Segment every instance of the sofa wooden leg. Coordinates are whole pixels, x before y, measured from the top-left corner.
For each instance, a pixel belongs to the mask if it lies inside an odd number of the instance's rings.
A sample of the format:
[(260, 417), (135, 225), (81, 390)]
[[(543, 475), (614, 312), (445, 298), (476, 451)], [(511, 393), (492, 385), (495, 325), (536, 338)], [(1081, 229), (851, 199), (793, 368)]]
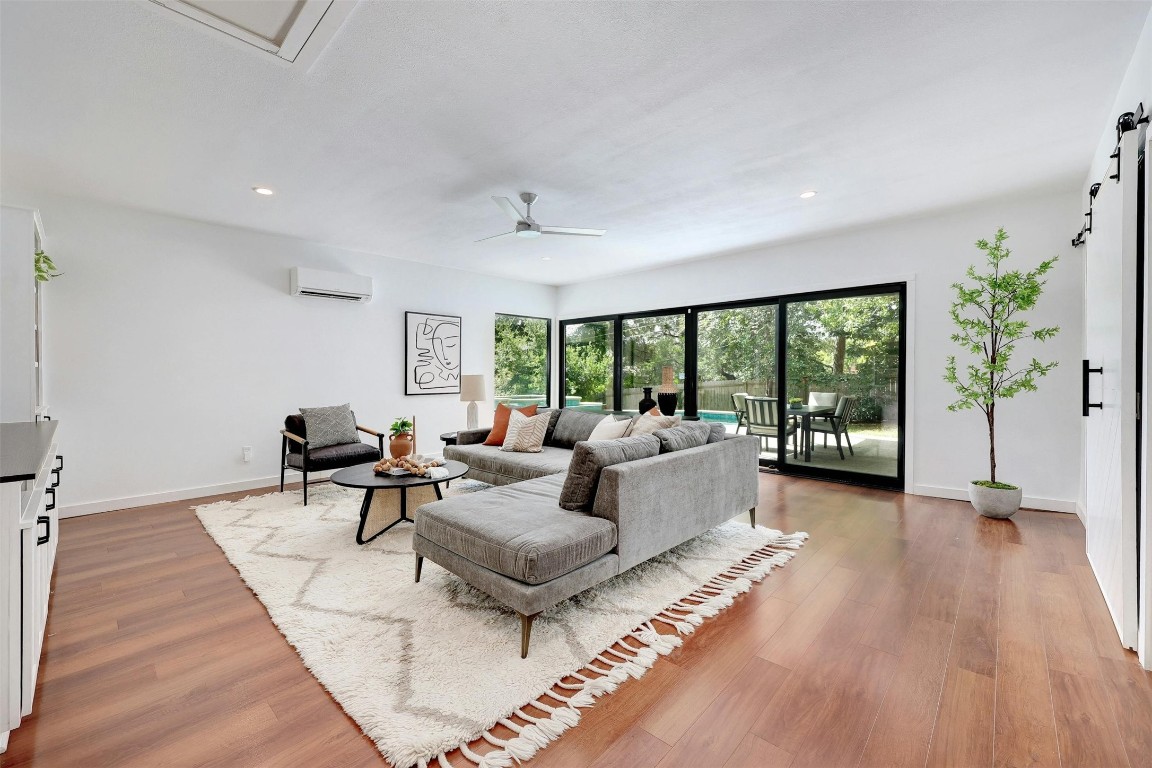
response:
[(756, 520), (756, 508), (754, 507), (749, 510), (751, 525), (754, 529), (757, 525)]
[(528, 651), (530, 640), (532, 625), (534, 620), (539, 613), (530, 615), (518, 614), (520, 618), (522, 638), (521, 647), (521, 659), (526, 658)]
[(416, 556), (415, 571), (415, 582), (419, 583), (420, 582), (423, 559), (423, 556), (418, 555)]

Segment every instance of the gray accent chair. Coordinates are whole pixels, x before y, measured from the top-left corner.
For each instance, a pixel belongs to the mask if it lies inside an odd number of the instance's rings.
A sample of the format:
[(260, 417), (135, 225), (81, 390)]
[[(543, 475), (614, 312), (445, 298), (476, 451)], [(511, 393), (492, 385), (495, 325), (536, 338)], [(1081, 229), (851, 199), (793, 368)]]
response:
[[(778, 428), (778, 398), (747, 396), (746, 400), (748, 424), (747, 434), (758, 437), (762, 442), (768, 439), (778, 439), (780, 432)], [(791, 436), (794, 457), (798, 455), (797, 436), (797, 428), (794, 420), (790, 419), (784, 428), (785, 441)]]
[(847, 444), (851, 455), (855, 455), (848, 433), (848, 429), (854, 417), (857, 400), (856, 396), (843, 396), (837, 404), (835, 413), (826, 417), (824, 421), (810, 423), (810, 432), (815, 433), (823, 433), (823, 447), (827, 447), (829, 435), (834, 435), (837, 449), (842, 460), (846, 458), (843, 450), (841, 436)]
[[(416, 554), (415, 575), (417, 583), (426, 557), (515, 611), (520, 618), (522, 658), (527, 656), (533, 619), (546, 609), (698, 535), (748, 509), (754, 526), (758, 491), (758, 440), (745, 436), (730, 436), (693, 448), (652, 455), (603, 466), (596, 479), (591, 504), (580, 512), (561, 508), (558, 503), (567, 480), (567, 471), (506, 483), (498, 487), (423, 505), (416, 510), (413, 548)], [(514, 475), (542, 472), (549, 459), (535, 463), (499, 468), (492, 464), (479, 475), (507, 479)], [(585, 441), (586, 453), (620, 441)], [(660, 444), (657, 436), (647, 435), (623, 440)], [(560, 420), (557, 431), (576, 422)], [(540, 454), (503, 454), (507, 457)]]

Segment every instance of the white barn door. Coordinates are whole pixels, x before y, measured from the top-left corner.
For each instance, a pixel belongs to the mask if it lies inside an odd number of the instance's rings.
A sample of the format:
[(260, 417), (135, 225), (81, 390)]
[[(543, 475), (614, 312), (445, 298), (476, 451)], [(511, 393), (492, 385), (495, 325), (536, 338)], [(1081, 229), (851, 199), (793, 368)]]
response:
[[(1118, 161), (1114, 160), (1093, 202), (1085, 265), (1085, 311), (1086, 353), (1092, 373), (1087, 376), (1088, 399), (1103, 406), (1089, 409), (1085, 438), (1086, 529), (1087, 553), (1124, 647), (1135, 648), (1138, 622), (1137, 581), (1137, 388), (1137, 272), (1136, 225), (1138, 150), (1137, 130), (1123, 134)], [(1108, 178), (1119, 171), (1119, 181)]]

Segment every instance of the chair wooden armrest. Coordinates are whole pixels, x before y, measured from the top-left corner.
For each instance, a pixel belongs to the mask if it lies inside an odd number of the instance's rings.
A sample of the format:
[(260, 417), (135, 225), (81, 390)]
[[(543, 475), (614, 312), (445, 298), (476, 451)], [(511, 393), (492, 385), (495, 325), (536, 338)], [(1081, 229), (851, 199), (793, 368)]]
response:
[(373, 436), (379, 437), (383, 434), (376, 430), (357, 424), (356, 427), (357, 430), (364, 432)]
[(285, 438), (290, 439), (302, 445), (307, 447), (308, 441), (301, 437), (289, 432), (285, 429), (281, 429), (280, 432)]
[(376, 437), (378, 442), (378, 449), (380, 452), (382, 459), (385, 454), (385, 434), (376, 430), (357, 424), (356, 429), (365, 433)]

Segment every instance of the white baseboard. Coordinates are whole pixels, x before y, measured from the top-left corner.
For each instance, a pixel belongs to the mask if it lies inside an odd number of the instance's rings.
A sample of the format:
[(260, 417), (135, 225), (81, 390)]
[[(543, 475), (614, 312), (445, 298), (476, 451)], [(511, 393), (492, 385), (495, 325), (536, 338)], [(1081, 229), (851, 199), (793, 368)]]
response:
[[(1077, 513), (1077, 502), (1039, 497), (1023, 496), (1021, 504), (1022, 508), (1036, 509), (1040, 510), (1067, 513)], [(967, 490), (923, 485), (915, 485), (912, 492), (917, 495), (966, 501), (968, 500)]]
[[(60, 518), (66, 518), (82, 516), (110, 511), (198, 498), (240, 491), (279, 486), (279, 475), (268, 477), (200, 487), (89, 502), (60, 507)], [(326, 478), (329, 473), (310, 473), (309, 477), (310, 481)], [(296, 473), (294, 477), (287, 478), (287, 482), (298, 483), (302, 476)]]

